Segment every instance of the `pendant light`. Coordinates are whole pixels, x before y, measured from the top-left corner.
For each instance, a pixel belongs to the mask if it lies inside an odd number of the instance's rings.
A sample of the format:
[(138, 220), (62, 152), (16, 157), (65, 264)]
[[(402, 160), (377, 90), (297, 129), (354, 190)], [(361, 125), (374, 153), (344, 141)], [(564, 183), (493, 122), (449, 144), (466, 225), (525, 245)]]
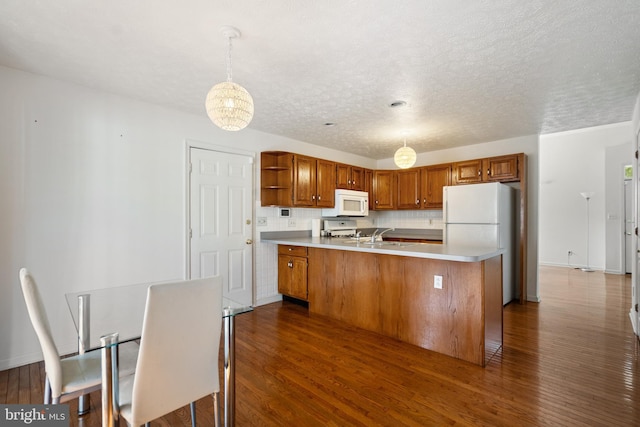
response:
[(224, 130), (231, 131), (237, 131), (243, 129), (251, 122), (254, 111), (254, 106), (252, 97), (246, 89), (232, 81), (231, 51), (232, 43), (232, 39), (240, 36), (240, 31), (233, 27), (225, 26), (220, 29), (221, 33), (228, 39), (227, 72), (227, 80), (212, 87), (208, 93), (206, 99), (206, 110), (209, 117), (217, 126)]
[(409, 168), (415, 164), (417, 156), (415, 150), (411, 148), (406, 146), (406, 136), (404, 139), (404, 146), (398, 149), (395, 153), (394, 158), (394, 162), (399, 168), (404, 169)]

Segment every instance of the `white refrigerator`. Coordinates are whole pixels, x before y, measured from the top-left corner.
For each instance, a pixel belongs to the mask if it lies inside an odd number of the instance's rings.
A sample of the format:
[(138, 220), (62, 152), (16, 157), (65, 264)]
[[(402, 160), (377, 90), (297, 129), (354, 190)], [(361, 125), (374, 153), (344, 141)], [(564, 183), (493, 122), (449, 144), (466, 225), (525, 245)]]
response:
[(444, 222), (443, 243), (470, 246), (485, 246), (505, 249), (503, 256), (503, 305), (516, 298), (517, 274), (516, 267), (516, 189), (500, 183), (483, 183), (466, 185), (448, 186), (444, 188), (443, 220)]

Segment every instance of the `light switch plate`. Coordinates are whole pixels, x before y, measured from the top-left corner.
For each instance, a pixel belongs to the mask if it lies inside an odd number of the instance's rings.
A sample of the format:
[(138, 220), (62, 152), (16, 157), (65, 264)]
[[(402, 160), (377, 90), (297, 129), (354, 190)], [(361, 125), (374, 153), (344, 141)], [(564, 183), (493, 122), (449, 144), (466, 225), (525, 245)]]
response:
[(442, 289), (443, 285), (442, 280), (442, 276), (436, 275), (434, 275), (434, 288), (438, 289)]

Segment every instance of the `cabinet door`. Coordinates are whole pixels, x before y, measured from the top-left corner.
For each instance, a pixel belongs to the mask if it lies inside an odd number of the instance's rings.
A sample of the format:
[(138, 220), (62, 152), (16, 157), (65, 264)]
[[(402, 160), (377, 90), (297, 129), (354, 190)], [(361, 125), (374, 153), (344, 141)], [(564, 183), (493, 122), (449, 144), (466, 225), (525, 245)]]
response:
[(372, 210), (374, 209), (374, 205), (373, 184), (373, 171), (369, 169), (364, 169), (364, 187), (363, 191), (366, 191), (369, 195), (368, 199), (369, 203), (369, 209)]
[(278, 292), (282, 294), (306, 301), (308, 298), (307, 258), (294, 256), (278, 255)]
[(396, 196), (395, 185), (396, 172), (392, 171), (377, 170), (373, 172), (373, 185), (374, 205), (374, 209), (378, 210), (391, 209), (395, 208), (395, 200)]
[(416, 168), (417, 169), (411, 169), (399, 171), (397, 173), (397, 203), (396, 207), (399, 209), (416, 209), (420, 208), (420, 169)]
[(315, 206), (316, 202), (316, 160), (317, 159), (305, 156), (297, 155), (294, 158), (294, 169), (293, 202), (294, 206)]
[(316, 207), (328, 207), (333, 208), (335, 204), (336, 172), (336, 165), (334, 162), (318, 159), (316, 169)]
[(351, 166), (345, 164), (341, 164), (337, 163), (336, 166), (336, 188), (343, 189), (351, 189)]
[(443, 208), (443, 187), (451, 185), (451, 165), (447, 164), (445, 165), (429, 166), (421, 170), (421, 184), (422, 208), (428, 209)]
[(351, 189), (359, 191), (365, 191), (365, 169), (363, 168), (352, 166), (351, 169)]
[(500, 182), (519, 181), (518, 166), (518, 155), (510, 155), (506, 156), (494, 157), (485, 159), (484, 170), (486, 174), (485, 179), (487, 181), (496, 181)]
[(479, 183), (483, 181), (482, 168), (483, 159), (477, 159), (461, 162), (457, 162), (453, 164), (453, 176), (455, 185), (456, 184)]

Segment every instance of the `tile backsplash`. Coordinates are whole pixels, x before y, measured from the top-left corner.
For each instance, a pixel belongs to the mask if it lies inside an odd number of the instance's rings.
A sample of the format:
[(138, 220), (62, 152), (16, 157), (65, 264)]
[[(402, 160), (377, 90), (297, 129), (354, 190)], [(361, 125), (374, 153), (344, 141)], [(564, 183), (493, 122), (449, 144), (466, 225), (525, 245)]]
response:
[[(269, 243), (261, 243), (259, 234), (264, 231), (280, 231), (311, 230), (312, 219), (321, 218), (321, 210), (306, 208), (288, 208), (291, 214), (288, 218), (279, 216), (280, 208), (274, 207), (262, 207), (257, 201), (255, 211), (256, 234), (253, 239), (255, 243), (255, 305), (261, 305), (276, 301), (280, 299), (277, 289), (277, 246)], [(419, 229), (443, 229), (442, 210), (416, 210), (414, 211), (370, 211), (369, 217), (356, 218), (358, 228), (385, 228), (389, 227)]]

